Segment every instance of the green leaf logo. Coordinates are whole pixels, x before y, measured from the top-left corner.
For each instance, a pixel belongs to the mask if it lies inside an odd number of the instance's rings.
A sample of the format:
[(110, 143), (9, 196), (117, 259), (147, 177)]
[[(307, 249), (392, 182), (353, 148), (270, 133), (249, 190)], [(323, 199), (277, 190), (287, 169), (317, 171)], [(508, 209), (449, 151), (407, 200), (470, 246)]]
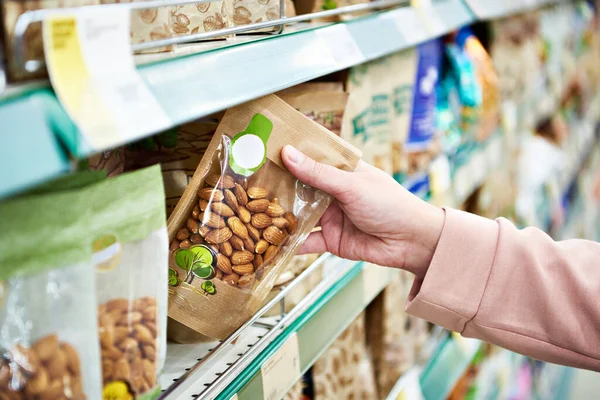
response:
[(187, 272), (185, 280), (188, 284), (191, 284), (195, 276), (201, 279), (211, 279), (215, 274), (214, 264), (216, 260), (216, 257), (212, 249), (204, 245), (195, 245), (185, 249), (180, 249), (175, 252), (175, 262), (179, 267)]

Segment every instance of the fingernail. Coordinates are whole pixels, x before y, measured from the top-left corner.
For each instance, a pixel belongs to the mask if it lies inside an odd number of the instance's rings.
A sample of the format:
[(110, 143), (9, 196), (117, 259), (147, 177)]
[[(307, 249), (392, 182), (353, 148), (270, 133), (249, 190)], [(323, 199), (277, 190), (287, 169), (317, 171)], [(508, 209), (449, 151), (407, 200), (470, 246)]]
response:
[(296, 164), (301, 164), (304, 160), (305, 157), (303, 153), (298, 150), (294, 147), (290, 145), (286, 145), (286, 150), (285, 148), (286, 155), (289, 161)]

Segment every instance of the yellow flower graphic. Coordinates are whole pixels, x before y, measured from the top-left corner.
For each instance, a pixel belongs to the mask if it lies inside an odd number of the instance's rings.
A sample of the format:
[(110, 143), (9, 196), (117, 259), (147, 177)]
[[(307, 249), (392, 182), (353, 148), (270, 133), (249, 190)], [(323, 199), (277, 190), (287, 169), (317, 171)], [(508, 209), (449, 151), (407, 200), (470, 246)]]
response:
[(129, 388), (126, 383), (119, 381), (115, 382), (112, 382), (104, 386), (103, 393), (103, 400), (133, 400), (134, 397), (129, 390)]

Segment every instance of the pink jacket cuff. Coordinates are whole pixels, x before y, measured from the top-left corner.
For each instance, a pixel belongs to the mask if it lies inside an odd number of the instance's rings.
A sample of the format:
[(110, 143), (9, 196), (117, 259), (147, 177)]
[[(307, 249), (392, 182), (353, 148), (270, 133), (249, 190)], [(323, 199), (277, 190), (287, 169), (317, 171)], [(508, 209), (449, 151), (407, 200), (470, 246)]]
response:
[(498, 241), (499, 227), (495, 220), (487, 220), (477, 216), (453, 209), (445, 209), (445, 223), (435, 253), (424, 279), (417, 278), (412, 286), (406, 309), (409, 314), (425, 319), (456, 332), (462, 332), (466, 324), (477, 314), (494, 261)]

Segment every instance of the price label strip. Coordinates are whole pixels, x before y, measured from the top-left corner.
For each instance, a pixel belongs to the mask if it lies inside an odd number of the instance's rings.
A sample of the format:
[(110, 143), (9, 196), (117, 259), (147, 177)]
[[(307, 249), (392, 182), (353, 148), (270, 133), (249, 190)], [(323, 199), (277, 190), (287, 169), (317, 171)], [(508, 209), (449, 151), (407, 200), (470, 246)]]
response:
[(130, 33), (130, 10), (124, 9), (102, 10), (98, 9), (88, 10), (83, 9), (75, 13), (50, 15), (43, 23), (43, 37), (47, 67), (53, 87), (61, 103), (91, 146), (98, 151), (133, 141), (151, 133), (160, 131), (172, 126), (170, 119), (137, 72), (133, 58), (129, 41)]
[(338, 66), (346, 67), (359, 64), (366, 60), (360, 48), (346, 25), (342, 24), (338, 24), (324, 28), (316, 30), (315, 35), (327, 44), (333, 58)]
[(384, 14), (385, 17), (391, 19), (395, 24), (398, 30), (408, 45), (415, 45), (423, 42), (428, 39), (428, 34), (423, 23), (417, 15), (417, 12), (411, 7), (407, 7), (391, 11)]
[(286, 394), (289, 389), (300, 377), (300, 368), (299, 347), (296, 333), (293, 333), (286, 341), (261, 367), (261, 372), (263, 388), (263, 398), (266, 400), (279, 400)]

